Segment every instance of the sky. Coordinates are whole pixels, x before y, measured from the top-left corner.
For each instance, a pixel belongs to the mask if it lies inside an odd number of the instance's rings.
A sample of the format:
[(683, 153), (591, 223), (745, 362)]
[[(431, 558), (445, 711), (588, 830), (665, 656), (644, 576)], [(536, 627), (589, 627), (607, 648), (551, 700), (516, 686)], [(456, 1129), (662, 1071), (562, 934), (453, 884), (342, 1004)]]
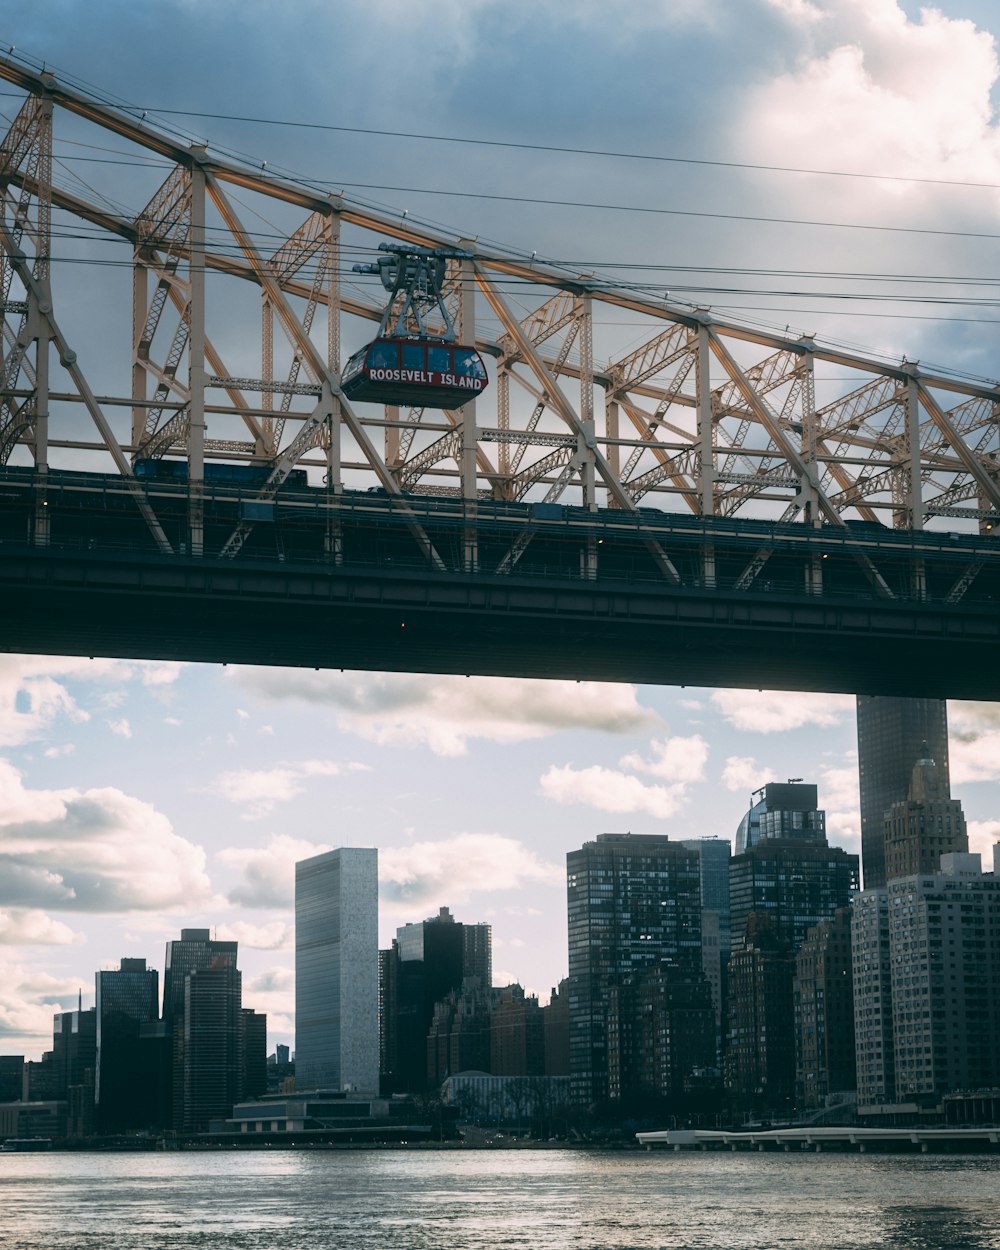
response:
[[(996, 9), (972, 0), (925, 8), (892, 0), (622, 0), (614, 5), (549, 0), (287, 3), (176, 0), (9, 3), (0, 17), (0, 43), (257, 165), (279, 166), (397, 211), (579, 268), (655, 282), (720, 312), (982, 377), (998, 377), (993, 275), (1000, 232), (1000, 136)], [(293, 1041), (292, 867), (296, 859), (338, 845), (379, 847), (381, 938), (448, 905), (459, 920), (492, 922), (496, 982), (516, 980), (544, 997), (566, 972), (565, 853), (605, 830), (731, 837), (756, 785), (796, 776), (818, 783), (833, 843), (859, 850), (853, 700), (843, 696), (202, 666), (42, 657), (0, 657), (0, 1052), (36, 1056), (50, 1044), (53, 1011), (93, 1001), (93, 971), (142, 955), (162, 970), (164, 943), (185, 927), (205, 926), (240, 942), (245, 1004), (269, 1012), (270, 1044)], [(966, 807), (974, 848), (988, 851), (1000, 831), (1000, 705), (951, 704), (953, 790)], [(70, 264), (53, 272), (61, 307), (76, 309), (73, 344), (91, 361), (103, 338), (128, 337), (128, 303), (111, 292), (129, 273)], [(60, 131), (59, 167), (91, 181), (109, 172), (72, 143), (82, 131)], [(122, 170), (119, 199), (138, 212), (162, 173)], [(357, 129), (475, 139), (471, 144), (358, 133)], [(222, 348), (239, 364), (244, 346), (236, 329)], [(339, 131), (264, 124), (264, 119), (342, 127)], [(18, 100), (0, 94), (0, 112), (9, 117)]]

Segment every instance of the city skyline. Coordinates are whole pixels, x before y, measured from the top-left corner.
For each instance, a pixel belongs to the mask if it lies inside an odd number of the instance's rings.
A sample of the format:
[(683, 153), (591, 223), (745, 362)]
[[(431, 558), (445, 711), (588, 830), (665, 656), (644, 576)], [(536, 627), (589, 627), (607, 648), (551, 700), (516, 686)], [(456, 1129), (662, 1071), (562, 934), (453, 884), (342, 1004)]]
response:
[[(293, 1041), (293, 862), (344, 843), (379, 846), (381, 946), (388, 946), (398, 925), (424, 920), (446, 905), (463, 921), (493, 924), (497, 984), (517, 981), (543, 999), (566, 973), (565, 852), (604, 832), (666, 833), (674, 839), (715, 835), (732, 840), (755, 785), (799, 775), (818, 785), (831, 844), (859, 852), (853, 698), (838, 696), (336, 673), (7, 657), (0, 664), (2, 759), (0, 857), (3, 987), (0, 992), (0, 1050), (36, 1056), (50, 1045), (52, 1014), (93, 1000), (94, 973), (125, 954), (160, 965), (163, 941), (181, 927), (203, 926), (240, 943), (247, 1001), (269, 1015), (269, 1047)], [(992, 863), (992, 843), (1000, 833), (991, 784), (1000, 773), (996, 706), (952, 703), (952, 786), (969, 819), (971, 847)], [(154, 850), (164, 871), (149, 874)]]
[[(602, 266), (622, 280), (654, 281), (727, 317), (748, 317), (886, 354), (996, 376), (996, 329), (990, 309), (927, 302), (929, 278), (856, 302), (817, 273), (975, 276), (989, 271), (1000, 159), (993, 97), (999, 80), (995, 7), (982, 0), (949, 0), (930, 9), (893, 0), (755, 0), (742, 5), (578, 6), (570, 22), (560, 6), (479, 1), (444, 5), (437, 21), (393, 0), (295, 9), (288, 21), (307, 37), (311, 55), (276, 48), (273, 15), (264, 5), (148, 6), (101, 0), (82, 17), (69, 6), (15, 3), (0, 36), (21, 53), (142, 108), (159, 109), (181, 136), (204, 138), (259, 165), (271, 160), (387, 206), (587, 270)], [(291, 1042), (293, 862), (343, 844), (380, 849), (382, 944), (447, 904), (461, 920), (493, 923), (496, 981), (516, 980), (544, 996), (566, 971), (565, 852), (607, 831), (733, 836), (755, 786), (799, 776), (817, 784), (831, 843), (859, 853), (853, 697), (262, 669), (4, 656), (0, 674), (0, 1050), (37, 1056), (50, 1043), (52, 1014), (93, 998), (94, 971), (128, 955), (160, 965), (164, 940), (184, 926), (206, 926), (241, 943), (247, 1000), (268, 1012), (274, 1042)], [(950, 704), (952, 786), (986, 864), (1000, 824), (1000, 704)], [(93, 360), (108, 334), (128, 342), (126, 308), (92, 304), (94, 266), (55, 267), (59, 290), (83, 309), (73, 346)], [(59, 148), (60, 171), (86, 178), (104, 154), (70, 144)], [(146, 201), (123, 171), (120, 202), (134, 212)], [(530, 145), (653, 156), (640, 160), (531, 149)], [(983, 295), (962, 283), (932, 287), (942, 300)], [(409, 56), (382, 56), (388, 24)], [(790, 172), (789, 166), (859, 173), (839, 178)], [(256, 344), (233, 353), (253, 374)], [(616, 65), (614, 106), (607, 105), (608, 64)], [(415, 139), (416, 134), (470, 138), (470, 144)]]

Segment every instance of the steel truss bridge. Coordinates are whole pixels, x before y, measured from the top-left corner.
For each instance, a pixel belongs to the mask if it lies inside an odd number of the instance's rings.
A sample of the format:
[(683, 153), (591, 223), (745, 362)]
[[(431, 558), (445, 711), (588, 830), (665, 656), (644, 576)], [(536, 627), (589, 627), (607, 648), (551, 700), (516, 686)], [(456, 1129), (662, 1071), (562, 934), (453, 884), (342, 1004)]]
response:
[[(11, 650), (368, 668), (1000, 698), (999, 389), (760, 330), (418, 224), (214, 155), (11, 58), (0, 58), (0, 75), (25, 96), (0, 146), (0, 584), (5, 588), (0, 647)], [(490, 368), (487, 394), (453, 412), (350, 404), (338, 384), (343, 356), (370, 337), (382, 311), (373, 287), (350, 283), (344, 255), (371, 252), (381, 239), (462, 250), (449, 264), (445, 299), (462, 341), (475, 344)], [(127, 184), (148, 180), (146, 207), (128, 214), (92, 182), (65, 178), (53, 135), (143, 158)], [(122, 254), (128, 258), (71, 282), (54, 261)], [(86, 322), (95, 312), (108, 319), (100, 335)]]

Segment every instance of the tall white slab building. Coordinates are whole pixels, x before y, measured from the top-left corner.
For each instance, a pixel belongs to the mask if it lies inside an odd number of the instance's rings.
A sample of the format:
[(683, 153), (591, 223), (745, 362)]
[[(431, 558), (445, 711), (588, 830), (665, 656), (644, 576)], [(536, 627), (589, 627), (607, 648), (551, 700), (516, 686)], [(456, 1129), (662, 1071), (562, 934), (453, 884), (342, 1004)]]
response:
[(297, 862), (295, 904), (296, 926), (296, 1084), (298, 1090), (331, 1089), (378, 1093), (378, 890), (377, 849), (342, 848)]

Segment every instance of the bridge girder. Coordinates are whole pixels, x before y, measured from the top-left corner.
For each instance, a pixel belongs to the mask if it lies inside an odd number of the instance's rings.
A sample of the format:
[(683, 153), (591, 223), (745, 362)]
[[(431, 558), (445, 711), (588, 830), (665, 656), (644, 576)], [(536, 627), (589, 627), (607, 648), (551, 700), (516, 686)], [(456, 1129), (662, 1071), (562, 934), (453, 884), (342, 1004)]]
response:
[[(0, 459), (37, 469), (97, 465), (132, 479), (131, 496), (161, 552), (174, 549), (132, 468), (133, 460), (182, 456), (188, 484), (187, 553), (206, 553), (202, 501), (206, 460), (264, 466), (248, 504), (271, 504), (294, 469), (305, 467), (332, 497), (367, 487), (394, 497), (405, 512), (409, 493), (464, 498), (471, 518), (480, 500), (568, 503), (635, 514), (638, 501), (695, 516), (766, 517), (842, 528), (852, 520), (917, 531), (939, 517), (968, 532), (1000, 534), (1000, 387), (938, 374), (747, 326), (441, 233), (181, 143), (142, 120), (2, 56), (0, 76), (24, 92), (24, 103), (0, 145)], [(382, 311), (367, 291), (340, 282), (344, 249), (370, 249), (382, 237), (429, 246), (456, 245), (474, 259), (450, 263), (446, 297), (458, 323), (490, 362), (492, 390), (456, 413), (351, 406), (339, 389), (342, 343), (362, 343)], [(70, 345), (70, 335), (88, 340), (86, 320), (51, 279), (52, 264), (71, 256), (74, 244), (52, 228), (54, 214), (131, 245), (131, 307), (109, 274), (93, 272), (94, 299), (117, 301), (131, 316), (132, 334), (117, 345), (121, 368), (105, 364), (117, 349), (112, 338), (84, 361)], [(155, 153), (167, 170), (134, 215), (111, 207), (116, 195), (67, 188), (53, 175), (52, 146), (64, 117), (116, 134), (137, 155)], [(594, 310), (635, 314), (647, 328), (640, 345), (618, 350)], [(255, 201), (250, 211), (284, 224), (258, 238), (235, 203), (236, 190)], [(251, 506), (219, 550), (236, 559), (257, 522)], [(526, 309), (514, 307), (501, 288), (512, 277), (543, 291)], [(679, 574), (653, 533), (647, 543), (663, 578), (674, 585)], [(497, 568), (514, 570), (532, 537), (515, 536)], [(856, 555), (874, 585), (889, 588), (871, 551)], [(414, 517), (411, 528), (432, 566), (442, 560)], [(499, 333), (475, 322), (477, 296), (499, 321)], [(32, 540), (48, 541), (42, 491)], [(750, 586), (769, 557), (755, 555), (741, 581)], [(132, 381), (127, 395), (104, 382), (127, 371)], [(467, 571), (479, 566), (472, 536), (463, 552)], [(82, 407), (94, 429), (82, 438), (74, 416)], [(713, 554), (705, 550), (703, 584), (713, 585)], [(64, 371), (68, 385), (51, 386), (55, 369)], [(329, 557), (338, 559), (338, 539), (331, 529)], [(957, 578), (958, 598), (975, 575)]]

